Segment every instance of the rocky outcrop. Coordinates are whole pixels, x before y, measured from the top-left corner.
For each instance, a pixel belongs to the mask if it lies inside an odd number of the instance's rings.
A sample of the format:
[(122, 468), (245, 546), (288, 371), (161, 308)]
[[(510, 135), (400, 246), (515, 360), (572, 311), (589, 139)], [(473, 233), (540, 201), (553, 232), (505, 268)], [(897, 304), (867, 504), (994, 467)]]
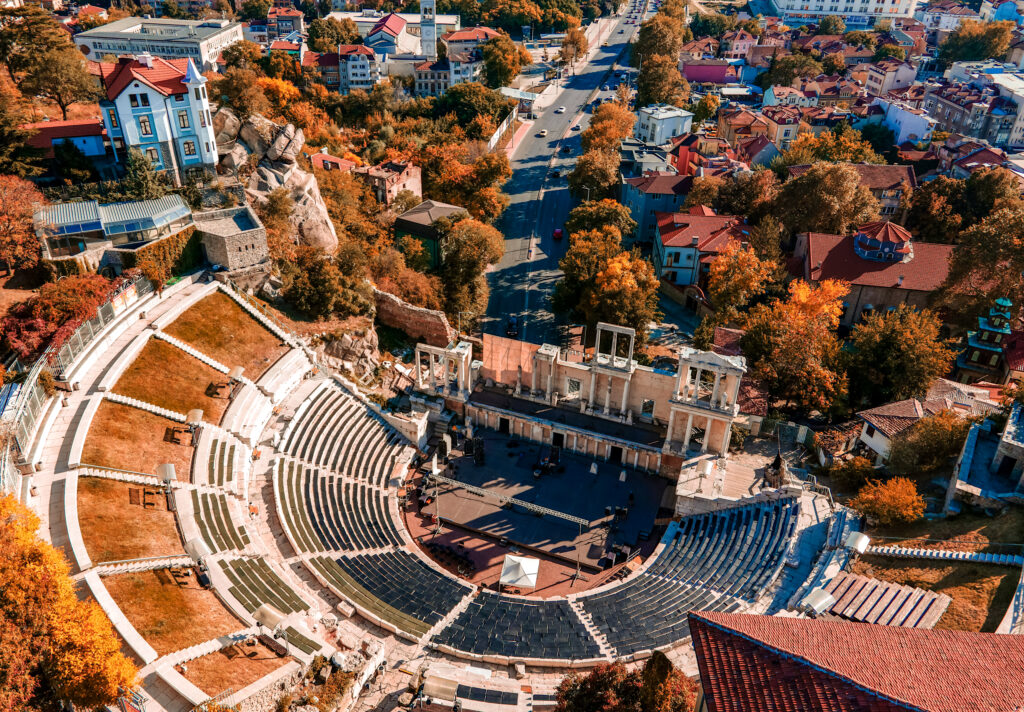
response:
[(456, 338), (456, 333), (449, 323), (444, 312), (414, 306), (389, 293), (374, 288), (377, 322), (398, 329), (413, 339), (422, 341), (430, 345), (444, 347)]
[(364, 378), (373, 374), (380, 365), (380, 357), (377, 333), (372, 327), (361, 331), (346, 333), (329, 340), (325, 340), (317, 350), (322, 354), (323, 361), (330, 367), (353, 374), (358, 378)]
[(222, 169), (237, 172), (252, 164), (255, 156), (256, 166), (245, 184), (246, 194), (253, 203), (263, 204), (270, 192), (282, 187), (288, 191), (294, 203), (291, 219), (296, 228), (301, 244), (313, 246), (331, 254), (337, 249), (338, 238), (320, 192), (315, 176), (301, 169), (295, 161), (304, 144), (303, 131), (290, 124), (281, 126), (260, 115), (253, 115), (242, 121), (228, 108), (223, 107), (218, 110), (213, 119)]

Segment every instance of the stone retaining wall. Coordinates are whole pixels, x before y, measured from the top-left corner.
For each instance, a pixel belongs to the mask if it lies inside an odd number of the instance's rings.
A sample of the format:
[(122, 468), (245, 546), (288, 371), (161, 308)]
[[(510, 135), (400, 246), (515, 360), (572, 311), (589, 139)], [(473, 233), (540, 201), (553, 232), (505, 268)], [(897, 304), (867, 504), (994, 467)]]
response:
[(414, 306), (389, 293), (374, 288), (377, 321), (388, 326), (401, 330), (411, 338), (434, 346), (445, 347), (455, 339), (456, 333), (449, 323), (443, 312)]

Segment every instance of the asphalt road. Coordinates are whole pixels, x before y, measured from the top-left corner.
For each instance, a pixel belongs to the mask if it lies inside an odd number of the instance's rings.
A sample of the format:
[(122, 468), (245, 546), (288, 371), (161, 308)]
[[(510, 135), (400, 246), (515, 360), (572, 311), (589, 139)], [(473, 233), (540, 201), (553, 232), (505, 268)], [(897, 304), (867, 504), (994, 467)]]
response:
[[(581, 152), (580, 131), (570, 129), (574, 124), (585, 129), (592, 109), (587, 104), (596, 90), (610, 81), (616, 62), (628, 63), (628, 45), (639, 24), (627, 24), (630, 12), (627, 8), (607, 37), (608, 47), (602, 46), (588, 63), (578, 62), (574, 72), (562, 77), (564, 88), (551, 106), (543, 110), (515, 153), (511, 165), (514, 174), (502, 189), (511, 197), (511, 203), (497, 225), (506, 237), (504, 258), (487, 273), (491, 291), (486, 317), (481, 321), (482, 331), (504, 335), (508, 318), (515, 315), (520, 326), (519, 338), (534, 343), (561, 343), (561, 329), (550, 309), (550, 298), (560, 274), (558, 263), (567, 248), (568, 239), (554, 240), (554, 230), (562, 226), (569, 212), (578, 201), (569, 192), (565, 176), (573, 167)], [(561, 177), (551, 177), (552, 170), (559, 170)], [(614, 92), (602, 91), (600, 96), (609, 96)], [(555, 112), (564, 105), (565, 113)], [(545, 137), (538, 134), (543, 130), (548, 131)]]

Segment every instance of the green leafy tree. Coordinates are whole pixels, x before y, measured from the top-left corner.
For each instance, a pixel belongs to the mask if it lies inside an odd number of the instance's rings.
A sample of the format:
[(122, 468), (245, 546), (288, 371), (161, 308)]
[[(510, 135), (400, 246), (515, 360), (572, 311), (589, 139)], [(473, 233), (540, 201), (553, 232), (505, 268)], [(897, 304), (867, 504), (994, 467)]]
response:
[(499, 36), (492, 38), (483, 44), (482, 49), (487, 87), (494, 88), (506, 86), (517, 76), (524, 66), (529, 66), (532, 62), (531, 54), (522, 46), (515, 44), (508, 35), (503, 33)]
[(778, 57), (773, 57), (767, 71), (757, 77), (759, 87), (766, 88), (773, 86), (791, 86), (797, 77), (814, 77), (823, 73), (822, 65), (809, 55), (797, 54)]
[(18, 90), (6, 82), (0, 82), (0, 174), (24, 177), (38, 175), (44, 172), (38, 161), (42, 158), (42, 152), (28, 145), (28, 141), (35, 131), (23, 128), (24, 124), (32, 122), (31, 109)]
[(435, 115), (440, 118), (453, 113), (460, 126), (467, 126), (478, 116), (489, 117), (497, 123), (501, 121), (515, 102), (478, 82), (465, 82), (453, 86), (435, 101)]
[(821, 61), (823, 73), (828, 75), (843, 74), (846, 69), (845, 58), (841, 51), (824, 56)]
[(314, 19), (308, 26), (308, 39), (310, 48), (315, 51), (325, 53), (336, 52), (338, 45), (362, 44), (362, 40), (357, 27), (352, 19), (346, 18), (340, 21), (332, 16), (321, 19)]
[(0, 61), (4, 64), (11, 79), (18, 86), (39, 69), (45, 55), (52, 50), (74, 48), (67, 32), (60, 27), (49, 12), (37, 5), (26, 4), (20, 7), (0, 9)]
[(844, 36), (844, 41), (851, 46), (860, 47), (875, 47), (877, 43), (877, 38), (874, 33), (858, 30), (847, 32)]
[(868, 188), (861, 184), (859, 173), (849, 164), (816, 163), (801, 175), (784, 183), (780, 191), (777, 203), (780, 207), (779, 217), (791, 232), (823, 232), (844, 235), (853, 227), (875, 220), (878, 215), (878, 203)]
[(644, 59), (637, 81), (637, 106), (644, 106), (657, 103), (669, 104), (682, 107), (687, 104), (690, 93), (690, 87), (679, 71), (675, 55), (654, 55)]
[(717, 13), (693, 13), (693, 18), (690, 23), (690, 29), (694, 37), (702, 37), (709, 36), (717, 39), (727, 32), (737, 28), (737, 20), (734, 16)]
[(81, 53), (73, 48), (66, 47), (44, 51), (40, 57), (40, 62), (27, 72), (21, 87), (23, 91), (53, 101), (60, 109), (64, 120), (68, 119), (68, 108), (77, 103), (94, 101), (98, 96), (98, 85), (94, 78), (87, 70), (85, 61)]
[(78, 184), (94, 182), (98, 177), (92, 160), (81, 151), (77, 145), (69, 141), (63, 141), (54, 145), (54, 168), (61, 177), (73, 184)]
[(851, 346), (848, 367), (851, 400), (858, 407), (869, 407), (913, 397), (923, 397), (932, 382), (949, 370), (955, 352), (949, 343), (940, 337), (940, 321), (933, 312), (901, 305), (894, 310), (872, 314), (854, 328), (850, 337)]
[(617, 189), (619, 173), (619, 157), (617, 153), (609, 150), (591, 150), (583, 154), (577, 162), (575, 167), (568, 177), (568, 185), (573, 194), (580, 197), (584, 197), (588, 200), (595, 200), (612, 196)]
[(939, 62), (946, 66), (958, 61), (976, 61), (988, 59), (1001, 59), (1009, 50), (1016, 24), (1010, 21), (982, 22), (968, 19), (963, 21), (939, 46)]
[(445, 311), (454, 319), (460, 311), (472, 311), (476, 316), (485, 312), (489, 289), (484, 274), (486, 267), (499, 261), (504, 253), (504, 236), (495, 228), (470, 217), (456, 222), (448, 229), (441, 228), (443, 235), (443, 255), (440, 270)]
[(716, 117), (720, 103), (719, 99), (716, 95), (710, 94), (706, 94), (700, 100), (691, 110), (694, 114), (693, 123), (696, 126), (709, 119), (712, 119)]
[(558, 687), (556, 712), (692, 712), (696, 699), (696, 684), (674, 667), (664, 654), (657, 650), (645, 662), (641, 669), (630, 671), (620, 662), (599, 665), (585, 674), (571, 673), (564, 678)]
[(605, 226), (614, 227), (622, 237), (632, 236), (638, 225), (632, 218), (629, 209), (620, 203), (612, 199), (605, 199), (592, 201), (584, 201), (571, 210), (564, 225), (565, 230), (569, 235), (590, 230), (597, 230)]
[(886, 43), (878, 46), (872, 57), (872, 62), (878, 62), (887, 59), (905, 60), (906, 56), (906, 49), (895, 44)]
[(846, 26), (841, 17), (837, 15), (828, 15), (821, 18), (816, 33), (818, 35), (841, 35), (846, 31)]
[(221, 52), (221, 57), (225, 64), (225, 69), (239, 69), (258, 70), (262, 72), (260, 65), (264, 52), (261, 46), (247, 40), (242, 40), (225, 47)]
[(947, 310), (949, 321), (970, 327), (978, 314), (983, 313), (997, 298), (1022, 294), (1024, 290), (1024, 242), (1019, 238), (1024, 232), (1024, 208), (998, 210), (980, 222), (963, 231), (950, 260), (950, 268), (946, 279), (935, 298), (937, 305)]
[(239, 14), (239, 19), (248, 21), (255, 20), (266, 20), (271, 4), (270, 0), (245, 0), (242, 4)]
[(965, 181), (945, 176), (939, 176), (932, 180), (924, 183), (913, 191), (910, 198), (906, 222), (906, 226), (919, 239), (926, 242), (952, 243), (957, 240), (965, 222), (964, 218), (960, 211), (965, 189)]
[(128, 150), (125, 162), (125, 176), (122, 180), (120, 186), (125, 197), (130, 200), (148, 200), (160, 198), (167, 193), (167, 186), (156, 173), (148, 158), (138, 149), (133, 147)]
[(961, 211), (968, 223), (972, 224), (987, 217), (993, 212), (1000, 209), (1015, 209), (1022, 206), (1020, 184), (1015, 174), (1003, 167), (993, 167), (977, 170), (966, 179)]
[(681, 46), (684, 40), (684, 31), (689, 34), (689, 29), (680, 21), (659, 12), (657, 15), (641, 24), (637, 37), (637, 41), (632, 45), (631, 56), (631, 62), (634, 67), (642, 67), (643, 62), (656, 55), (678, 57)]
[(961, 450), (973, 421), (961, 417), (953, 411), (946, 410), (922, 419), (893, 438), (888, 457), (888, 468), (897, 475), (916, 476), (933, 473), (949, 465)]

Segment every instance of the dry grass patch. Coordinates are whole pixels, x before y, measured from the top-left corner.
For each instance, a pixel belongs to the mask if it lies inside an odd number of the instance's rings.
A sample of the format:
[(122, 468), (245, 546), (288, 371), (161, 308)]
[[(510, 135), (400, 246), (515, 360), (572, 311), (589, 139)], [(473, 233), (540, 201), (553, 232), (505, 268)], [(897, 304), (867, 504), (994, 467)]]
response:
[(122, 611), (138, 632), (161, 656), (220, 636), (236, 632), (244, 627), (220, 602), (212, 591), (202, 589), (191, 576), (178, 582), (167, 569), (113, 576), (104, 579), (105, 586)]
[[(917, 548), (935, 548), (957, 551), (988, 551), (994, 553), (1022, 553), (1020, 545), (1024, 544), (1024, 509), (1011, 508), (996, 518), (979, 514), (964, 513), (951, 518), (930, 520), (922, 519), (910, 524), (884, 528), (876, 527), (868, 532), (873, 538), (879, 538), (876, 543), (884, 545), (894, 545)], [(1018, 545), (1015, 550), (999, 544)]]
[(104, 466), (119, 469), (154, 474), (159, 464), (170, 463), (175, 464), (177, 479), (188, 482), (193, 451), (189, 435), (180, 424), (140, 409), (104, 400), (97, 410), (84, 445), (82, 456), (83, 464)]
[(237, 365), (243, 366), (247, 377), (255, 381), (282, 355), (288, 351), (288, 347), (223, 292), (217, 291), (191, 307), (165, 329), (167, 333), (190, 344), (202, 352), (230, 368)]
[(966, 563), (951, 564), (919, 560), (903, 560), (874, 556), (864, 556), (852, 566), (854, 573), (948, 595), (953, 600), (935, 627), (937, 629), (992, 632), (997, 628), (1013, 598), (1021, 573), (1012, 567)]
[[(92, 477), (83, 477), (78, 480), (78, 500), (79, 522), (84, 542), (91, 559), (96, 563), (155, 556), (184, 554), (176, 526), (174, 513), (167, 510), (165, 496), (162, 491), (143, 497), (147, 487)], [(137, 493), (137, 503), (132, 504), (129, 489)], [(144, 509), (143, 500), (152, 505)]]
[(218, 423), (229, 402), (229, 380), (227, 376), (164, 341), (151, 338), (147, 344), (113, 387), (115, 393), (145, 401), (186, 415), (191, 408), (202, 408), (205, 422)]
[(187, 679), (209, 695), (213, 697), (228, 689), (239, 691), (289, 662), (290, 657), (281, 657), (258, 641), (251, 645), (241, 644), (189, 661), (186, 665), (187, 669), (182, 674)]

